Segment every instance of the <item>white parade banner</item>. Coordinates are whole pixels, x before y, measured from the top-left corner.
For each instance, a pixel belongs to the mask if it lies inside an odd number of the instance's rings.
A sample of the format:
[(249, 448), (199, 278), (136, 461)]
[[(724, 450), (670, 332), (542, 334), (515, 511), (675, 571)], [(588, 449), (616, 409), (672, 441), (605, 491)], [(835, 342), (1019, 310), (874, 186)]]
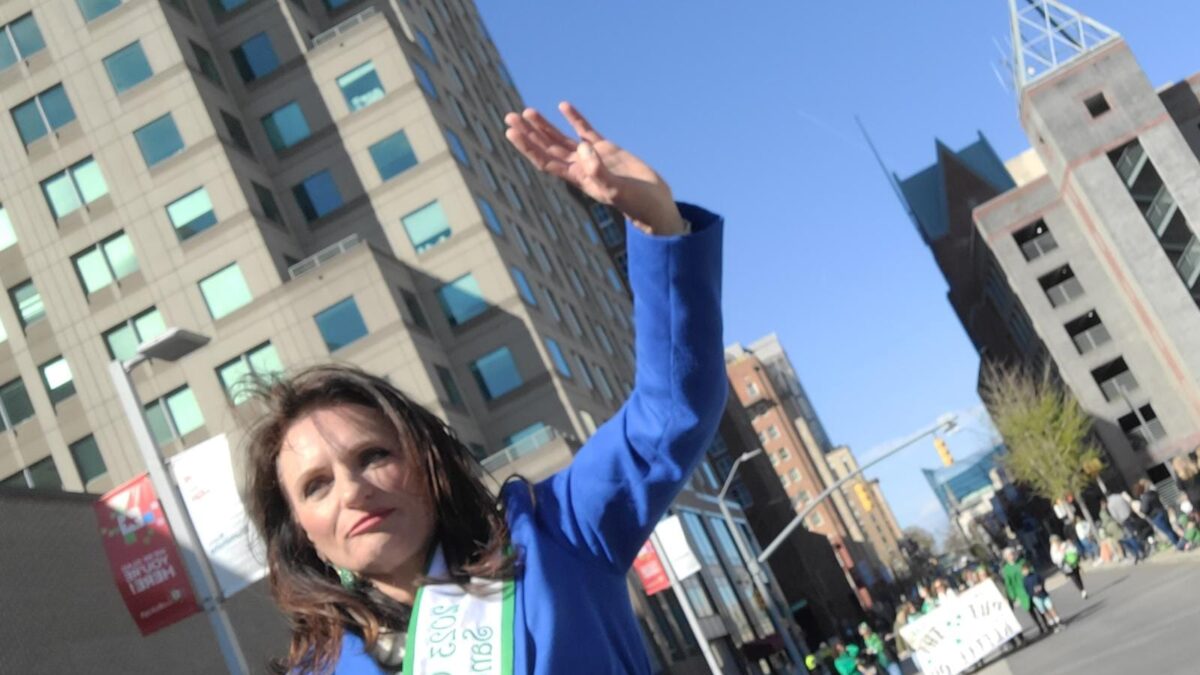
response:
[(221, 434), (204, 441), (170, 458), (169, 463), (202, 547), (210, 562), (223, 596), (228, 598), (265, 576), (267, 571), (265, 550), (257, 533), (250, 524), (236, 485), (227, 436)]
[(901, 636), (915, 650), (915, 662), (926, 675), (957, 675), (983, 659), (1007, 642), (1021, 633), (1020, 625), (1005, 597), (992, 580), (975, 585), (953, 598), (945, 599), (931, 612), (901, 628)]

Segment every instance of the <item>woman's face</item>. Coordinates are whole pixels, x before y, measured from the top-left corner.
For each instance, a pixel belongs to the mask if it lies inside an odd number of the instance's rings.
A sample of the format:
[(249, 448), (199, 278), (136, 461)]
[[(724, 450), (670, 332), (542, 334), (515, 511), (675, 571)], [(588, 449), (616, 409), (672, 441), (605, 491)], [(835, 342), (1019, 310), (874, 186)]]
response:
[(383, 579), (404, 571), (420, 573), (435, 527), (434, 508), (413, 449), (402, 447), (394, 429), (380, 412), (354, 404), (335, 404), (311, 410), (295, 421), (286, 432), (277, 461), (278, 476), (295, 518), (322, 559), (334, 566), (345, 568), (369, 579)]

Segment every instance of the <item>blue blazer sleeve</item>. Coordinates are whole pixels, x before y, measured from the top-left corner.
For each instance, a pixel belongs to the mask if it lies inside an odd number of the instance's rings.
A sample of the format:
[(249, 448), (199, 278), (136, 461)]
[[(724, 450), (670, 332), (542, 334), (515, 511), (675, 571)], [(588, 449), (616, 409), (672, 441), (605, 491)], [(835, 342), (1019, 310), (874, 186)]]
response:
[(692, 234), (657, 238), (627, 225), (628, 268), (633, 295), (637, 361), (634, 391), (618, 413), (598, 429), (568, 467), (533, 487), (538, 527), (554, 531), (570, 545), (626, 572), (638, 551), (710, 445), (722, 414), (728, 389), (723, 352), (720, 300), (723, 222), (720, 217), (698, 207), (680, 204), (681, 213), (692, 225)]

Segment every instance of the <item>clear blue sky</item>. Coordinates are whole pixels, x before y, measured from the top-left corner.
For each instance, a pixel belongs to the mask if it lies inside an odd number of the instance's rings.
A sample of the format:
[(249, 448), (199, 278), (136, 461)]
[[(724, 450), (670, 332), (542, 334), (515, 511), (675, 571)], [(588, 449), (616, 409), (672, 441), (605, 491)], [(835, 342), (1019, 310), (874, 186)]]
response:
[[(919, 2), (860, 2), (668, 0), (476, 0), (527, 105), (552, 112), (558, 100), (571, 99), (603, 133), (650, 161), (671, 184), (678, 198), (700, 202), (727, 216), (724, 304), (726, 341), (748, 343), (769, 332), (778, 333), (834, 442), (850, 445), (861, 458), (929, 423), (945, 412), (977, 408), (977, 356), (945, 299), (946, 283), (868, 151), (852, 119), (860, 115), (889, 166), (904, 177), (933, 162), (935, 136), (956, 148), (972, 141), (981, 130), (1006, 159), (1029, 147), (1017, 121), (1015, 100), (992, 72), (1008, 42), (1007, 0), (923, 0)], [(1156, 86), (1200, 71), (1195, 42), (1200, 6), (1195, 0), (1076, 0), (1072, 6), (1123, 34)], [(920, 524), (937, 532), (947, 527), (918, 469), (938, 465), (931, 443), (923, 443), (888, 461), (877, 473), (902, 525)], [(959, 457), (988, 444), (986, 416), (948, 441)]]

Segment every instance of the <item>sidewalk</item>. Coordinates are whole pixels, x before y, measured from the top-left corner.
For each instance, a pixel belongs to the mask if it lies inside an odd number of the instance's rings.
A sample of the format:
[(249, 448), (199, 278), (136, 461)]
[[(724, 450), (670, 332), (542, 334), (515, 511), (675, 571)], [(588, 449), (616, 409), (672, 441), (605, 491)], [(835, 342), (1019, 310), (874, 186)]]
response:
[[(1200, 548), (1185, 552), (1179, 551), (1173, 548), (1169, 548), (1155, 553), (1137, 565), (1153, 564), (1182, 564), (1189, 563), (1200, 564)], [(1122, 561), (1116, 561), (1107, 563), (1096, 561), (1085, 561), (1082, 567), (1084, 573), (1095, 571), (1133, 568), (1136, 564), (1130, 559)], [(1057, 571), (1046, 579), (1046, 591), (1052, 591), (1070, 582), (1066, 576)]]

